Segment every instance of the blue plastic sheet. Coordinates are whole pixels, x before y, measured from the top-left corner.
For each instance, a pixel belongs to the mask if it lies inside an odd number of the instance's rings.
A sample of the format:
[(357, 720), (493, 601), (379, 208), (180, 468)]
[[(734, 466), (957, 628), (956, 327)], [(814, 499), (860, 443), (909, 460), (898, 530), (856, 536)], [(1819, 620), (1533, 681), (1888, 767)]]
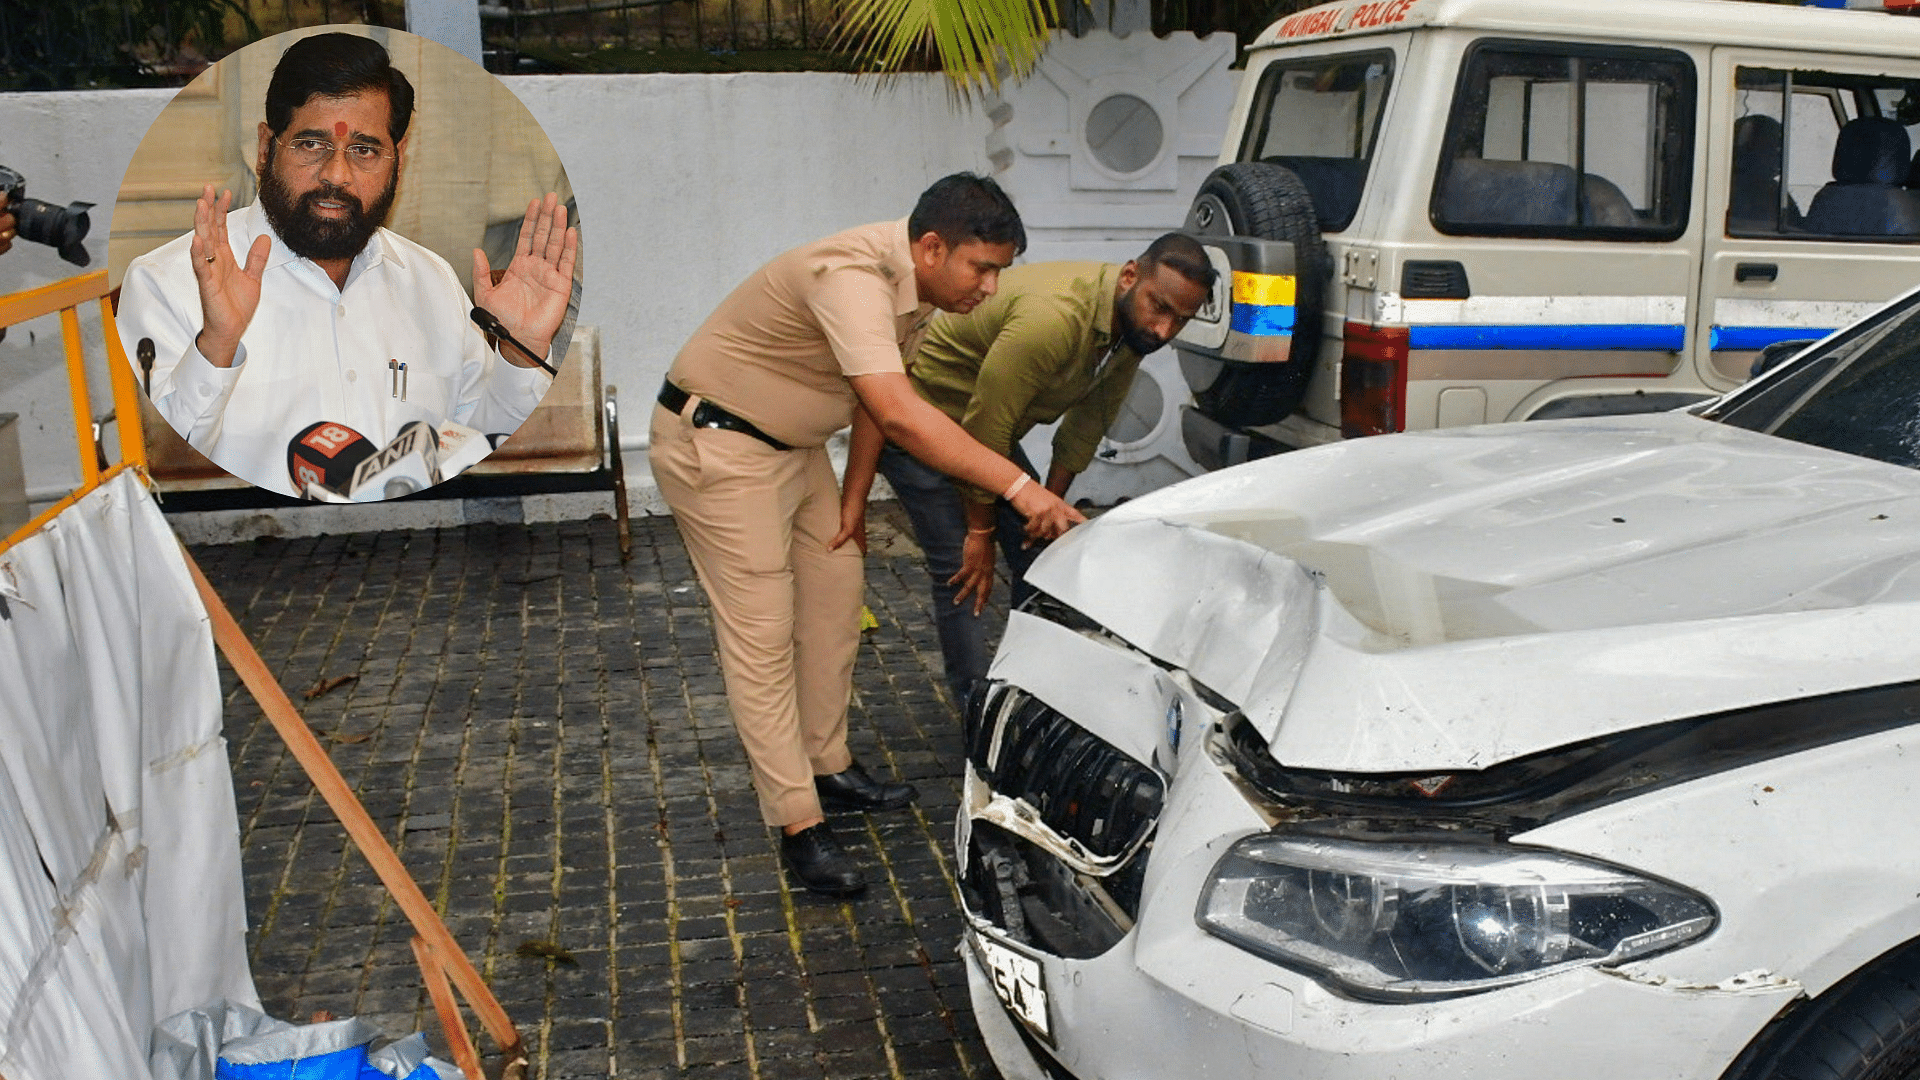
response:
[[(217, 1062), (215, 1080), (396, 1080), (396, 1075), (376, 1066), (370, 1061), (367, 1046), (361, 1045), (297, 1059), (263, 1063), (234, 1063), (222, 1058)], [(440, 1075), (424, 1062), (398, 1080), (440, 1080)]]
[(222, 1001), (170, 1017), (156, 1029), (151, 1063), (154, 1080), (462, 1080), (456, 1067), (429, 1056), (424, 1036), (418, 1032), (370, 1050), (381, 1034), (377, 1028), (357, 1018), (300, 1026), (269, 1018), (257, 1010)]

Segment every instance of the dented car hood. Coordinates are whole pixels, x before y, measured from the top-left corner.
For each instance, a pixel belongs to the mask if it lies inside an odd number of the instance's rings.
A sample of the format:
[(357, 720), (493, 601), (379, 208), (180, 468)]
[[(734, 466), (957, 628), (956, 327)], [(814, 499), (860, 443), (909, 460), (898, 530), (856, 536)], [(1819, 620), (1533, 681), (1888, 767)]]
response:
[(1478, 768), (1559, 745), (1656, 722), (1917, 677), (1911, 636), (1920, 628), (1920, 472), (1674, 414), (1502, 425), (1352, 441), (1289, 454), (1198, 478), (1121, 506), (1056, 543), (1029, 571), (1031, 583), (1244, 710), (1286, 766), (1361, 773)]

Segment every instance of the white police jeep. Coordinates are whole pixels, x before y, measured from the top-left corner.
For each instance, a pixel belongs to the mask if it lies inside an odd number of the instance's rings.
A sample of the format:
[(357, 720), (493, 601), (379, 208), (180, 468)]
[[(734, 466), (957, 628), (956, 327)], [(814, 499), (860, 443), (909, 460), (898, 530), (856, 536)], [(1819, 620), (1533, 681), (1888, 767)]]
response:
[[(1691, 403), (1738, 386), (1765, 345), (1823, 337), (1920, 281), (1920, 178), (1911, 167), (1920, 120), (1920, 17), (1704, 0), (1341, 0), (1282, 19), (1253, 42), (1220, 166), (1198, 191), (1187, 227), (1212, 242), (1226, 279), (1210, 309), (1176, 341), (1195, 402), (1183, 415), (1184, 442), (1208, 468), (1344, 437), (1500, 421), (1644, 412)], [(1873, 0), (1876, 8), (1916, 7), (1914, 0)]]

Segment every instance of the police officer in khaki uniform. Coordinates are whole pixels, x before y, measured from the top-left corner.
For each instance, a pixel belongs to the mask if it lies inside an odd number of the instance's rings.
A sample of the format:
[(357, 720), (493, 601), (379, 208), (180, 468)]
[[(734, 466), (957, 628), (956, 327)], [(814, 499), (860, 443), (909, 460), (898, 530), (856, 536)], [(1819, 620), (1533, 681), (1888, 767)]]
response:
[(907, 219), (861, 226), (787, 252), (754, 273), (722, 302), (677, 355), (653, 415), (650, 461), (711, 605), (731, 712), (748, 754), (765, 821), (783, 829), (782, 854), (790, 870), (807, 888), (835, 896), (857, 895), (866, 882), (825, 823), (823, 811), (904, 808), (917, 794), (910, 785), (875, 781), (854, 761), (846, 745), (846, 718), (863, 592), (862, 549), (828, 544), (864, 507), (845, 506), (823, 444), (861, 409), (887, 438), (941, 472), (1004, 495), (1037, 538), (1051, 538), (1084, 518), (1007, 459), (988, 450), (913, 390), (903, 365), (935, 308), (965, 313), (993, 294), (999, 274), (1026, 244), (1018, 214), (999, 187), (984, 177), (956, 173), (930, 186)]
[[(1014, 267), (1000, 278), (998, 294), (969, 313), (936, 315), (908, 368), (915, 390), (988, 448), (1031, 470), (1019, 441), (1035, 426), (1059, 421), (1045, 487), (1064, 498), (1075, 476), (1087, 467), (1126, 399), (1143, 356), (1167, 344), (1211, 295), (1217, 274), (1200, 243), (1177, 231), (1157, 238), (1138, 258), (1123, 265), (1093, 262), (1040, 262)], [(1040, 551), (1024, 538), (1019, 521), (993, 491), (952, 483), (864, 425), (856, 425), (844, 481), (850, 507), (862, 506), (876, 468), (885, 476), (908, 515), (931, 577), (935, 614), (952, 701), (963, 708), (993, 659), (983, 612), (994, 575), (994, 540), (1008, 558), (1016, 607), (1029, 593), (1023, 574)]]

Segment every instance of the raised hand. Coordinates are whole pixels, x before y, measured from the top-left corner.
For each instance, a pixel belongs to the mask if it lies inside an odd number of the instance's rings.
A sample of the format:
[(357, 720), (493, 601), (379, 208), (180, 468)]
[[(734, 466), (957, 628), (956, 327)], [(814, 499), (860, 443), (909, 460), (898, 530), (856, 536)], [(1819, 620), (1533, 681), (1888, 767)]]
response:
[[(492, 313), (513, 337), (543, 357), (564, 318), (571, 295), (573, 273), (578, 247), (578, 230), (567, 226), (567, 208), (559, 203), (555, 193), (549, 192), (543, 200), (530, 201), (513, 257), (500, 283), (493, 285), (490, 266), (483, 251), (474, 249), (474, 304)], [(535, 367), (539, 358), (527, 358), (503, 343), (502, 355), (518, 366)]]
[(203, 311), (203, 326), (196, 340), (200, 353), (217, 368), (231, 367), (239, 344), (259, 304), (261, 280), (271, 249), (271, 236), (264, 234), (256, 238), (249, 250), (244, 267), (236, 263), (227, 233), (227, 213), (232, 200), (232, 191), (222, 191), (216, 200), (213, 187), (209, 183), (196, 203), (193, 235), (189, 251)]

